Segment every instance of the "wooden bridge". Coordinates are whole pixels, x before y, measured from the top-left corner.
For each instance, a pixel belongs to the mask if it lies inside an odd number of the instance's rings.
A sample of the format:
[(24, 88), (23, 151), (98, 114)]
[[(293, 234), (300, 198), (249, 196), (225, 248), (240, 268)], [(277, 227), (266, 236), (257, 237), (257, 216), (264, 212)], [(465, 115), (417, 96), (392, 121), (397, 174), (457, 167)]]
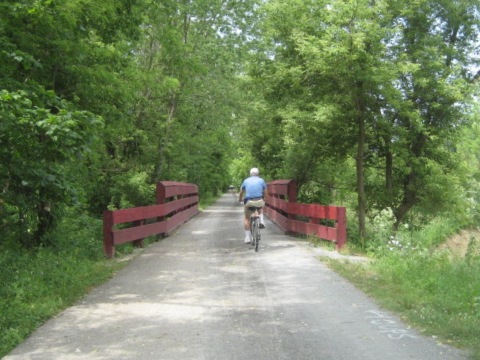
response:
[[(157, 183), (156, 193), (157, 205), (145, 206), (104, 212), (104, 251), (107, 257), (112, 258), (115, 253), (115, 245), (130, 242), (139, 247), (143, 247), (143, 239), (150, 236), (166, 236), (199, 212), (198, 185), (187, 183), (166, 181)], [(294, 180), (276, 180), (268, 184), (268, 197), (266, 201), (265, 214), (286, 233), (291, 234), (311, 235), (326, 240), (335, 242), (338, 251), (346, 242), (346, 208), (344, 207), (297, 203), (297, 187)], [(116, 227), (122, 225), (121, 229)]]

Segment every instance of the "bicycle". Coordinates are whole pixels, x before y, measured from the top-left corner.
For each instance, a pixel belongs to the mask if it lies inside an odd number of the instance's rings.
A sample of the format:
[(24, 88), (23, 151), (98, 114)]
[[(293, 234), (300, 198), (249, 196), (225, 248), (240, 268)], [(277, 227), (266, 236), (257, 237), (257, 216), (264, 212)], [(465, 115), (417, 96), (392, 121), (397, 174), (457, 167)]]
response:
[(250, 229), (252, 236), (251, 240), (251, 244), (253, 245), (256, 252), (258, 252), (258, 248), (259, 242), (261, 238), (260, 229), (260, 216), (259, 211), (262, 207), (256, 207), (252, 206), (248, 209), (253, 212), (252, 213), (250, 217)]

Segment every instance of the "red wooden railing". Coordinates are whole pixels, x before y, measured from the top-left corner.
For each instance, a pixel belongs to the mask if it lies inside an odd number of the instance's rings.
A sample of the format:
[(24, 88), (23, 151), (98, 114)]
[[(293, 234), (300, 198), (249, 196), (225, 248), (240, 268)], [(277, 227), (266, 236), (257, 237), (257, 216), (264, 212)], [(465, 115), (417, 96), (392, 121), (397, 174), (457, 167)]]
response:
[[(132, 208), (110, 211), (103, 211), (104, 252), (108, 258), (112, 258), (115, 253), (115, 245), (131, 242), (138, 247), (142, 247), (144, 238), (154, 235), (161, 235), (166, 236), (174, 230), (199, 212), (198, 205), (198, 187), (194, 184), (166, 181), (157, 183), (156, 193), (157, 205)], [(116, 229), (115, 226), (120, 224), (131, 223), (130, 227), (122, 229)]]
[[(322, 239), (335, 242), (338, 251), (346, 242), (346, 207), (318, 205), (319, 204), (302, 204), (296, 202), (297, 190), (296, 184), (294, 180), (276, 180), (268, 184), (268, 195), (265, 210), (265, 214), (280, 227), (286, 232), (307, 235), (313, 235)], [(333, 222), (333, 226), (320, 224), (320, 220), (329, 220)]]

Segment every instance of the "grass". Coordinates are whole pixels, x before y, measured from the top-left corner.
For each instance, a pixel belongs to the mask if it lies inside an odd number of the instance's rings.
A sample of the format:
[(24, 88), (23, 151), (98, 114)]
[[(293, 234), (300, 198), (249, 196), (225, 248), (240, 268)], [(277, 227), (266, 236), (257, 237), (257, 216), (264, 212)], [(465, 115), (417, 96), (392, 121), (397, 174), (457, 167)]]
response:
[[(102, 249), (102, 240), (98, 238), (102, 231), (102, 221), (77, 214), (66, 219), (52, 236), (55, 241), (56, 246), (31, 250), (25, 250), (20, 247), (8, 246), (0, 246), (0, 322), (0, 358), (7, 354), (47, 320), (75, 302), (86, 294), (91, 289), (107, 280), (119, 269), (124, 266), (126, 262), (105, 260)], [(116, 252), (120, 255), (130, 252), (129, 247)]]
[(445, 343), (469, 351), (472, 359), (480, 360), (480, 258), (477, 251), (461, 259), (453, 259), (445, 253), (421, 248), (422, 240), (431, 245), (433, 240), (428, 235), (432, 233), (429, 229), (428, 234), (418, 233), (408, 239), (414, 242), (415, 246), (406, 247), (383, 249), (368, 263), (339, 262), (331, 259), (324, 259), (329, 266), (354, 284), (360, 289), (377, 300), (380, 305), (396, 313), (407, 322), (429, 336), (435, 335)]
[(108, 279), (121, 265), (117, 262), (102, 260), (89, 260), (76, 254), (40, 249), (36, 251), (2, 251), (0, 258), (0, 267), (1, 271), (0, 282), (0, 311), (1, 315), (0, 322), (0, 357), (5, 355), (21, 342), (34, 330), (46, 320), (72, 304), (80, 298), (92, 288)]

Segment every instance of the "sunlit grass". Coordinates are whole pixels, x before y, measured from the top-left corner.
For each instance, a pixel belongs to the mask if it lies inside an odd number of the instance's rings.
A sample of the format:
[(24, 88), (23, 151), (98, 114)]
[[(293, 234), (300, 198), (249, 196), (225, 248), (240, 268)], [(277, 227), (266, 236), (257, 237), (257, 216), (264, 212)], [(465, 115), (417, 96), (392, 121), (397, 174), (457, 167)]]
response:
[(436, 245), (440, 242), (434, 238), (435, 231), (430, 231), (424, 239), (424, 233), (414, 234), (408, 241), (409, 246), (384, 248), (370, 263), (355, 263), (341, 262), (330, 259), (324, 259), (331, 267), (379, 302), (382, 306), (399, 314), (404, 320), (430, 336), (436, 336), (444, 342), (472, 352), (472, 359), (480, 359), (480, 256), (471, 252), (465, 259), (453, 259), (444, 252), (434, 251), (435, 247), (424, 248), (423, 244)]
[(48, 319), (72, 304), (86, 294), (92, 288), (110, 278), (114, 272), (124, 265), (116, 261), (106, 260), (102, 252), (102, 240), (97, 237), (101, 233), (101, 222), (77, 214), (76, 216), (66, 220), (52, 237), (56, 239), (57, 246), (32, 250), (28, 251), (19, 247), (13, 249), (0, 247), (0, 339), (0, 357), (4, 356), (31, 334), (34, 330)]

